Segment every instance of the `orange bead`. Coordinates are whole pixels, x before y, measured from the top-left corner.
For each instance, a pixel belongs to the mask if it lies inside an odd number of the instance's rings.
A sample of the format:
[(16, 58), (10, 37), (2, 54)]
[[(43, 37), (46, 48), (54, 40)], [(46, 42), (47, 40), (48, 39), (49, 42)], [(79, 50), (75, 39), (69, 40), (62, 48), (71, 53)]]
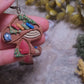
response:
[(16, 26), (17, 24), (17, 28), (18, 26), (21, 30), (25, 30), (24, 29), (21, 25), (17, 23)]

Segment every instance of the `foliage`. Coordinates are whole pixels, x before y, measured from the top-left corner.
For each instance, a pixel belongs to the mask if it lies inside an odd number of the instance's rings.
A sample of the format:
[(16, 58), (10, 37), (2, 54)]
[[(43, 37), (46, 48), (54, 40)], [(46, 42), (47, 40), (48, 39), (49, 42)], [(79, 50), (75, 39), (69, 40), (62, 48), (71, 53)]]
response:
[(73, 47), (77, 48), (77, 55), (80, 56), (84, 61), (84, 34), (80, 34), (77, 39), (77, 42), (75, 46)]
[[(84, 10), (83, 4), (84, 6), (84, 0), (26, 0), (26, 4), (29, 5), (36, 5), (38, 8), (43, 9), (47, 12), (46, 18), (49, 19), (62, 20), (66, 18), (68, 18), (68, 20), (70, 22), (74, 24), (75, 25), (79, 26), (84, 25), (83, 22), (84, 22), (83, 18), (84, 20), (84, 12), (83, 8)], [(75, 4), (73, 7), (71, 3), (75, 3)], [(71, 17), (69, 18), (67, 17)]]

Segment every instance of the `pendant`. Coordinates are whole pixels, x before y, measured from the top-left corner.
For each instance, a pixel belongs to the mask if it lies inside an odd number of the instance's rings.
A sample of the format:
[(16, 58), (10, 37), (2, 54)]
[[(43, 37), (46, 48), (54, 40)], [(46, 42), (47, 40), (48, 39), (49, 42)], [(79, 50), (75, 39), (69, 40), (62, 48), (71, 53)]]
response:
[(2, 41), (8, 45), (10, 45), (15, 44), (16, 46), (15, 50), (14, 55), (15, 58), (24, 57), (25, 57), (24, 62), (24, 63), (31, 64), (33, 63), (33, 57), (38, 56), (41, 54), (41, 47), (39, 46), (34, 46), (33, 47), (32, 42), (37, 40), (41, 38), (42, 36), (42, 30), (39, 24), (36, 23), (36, 22), (29, 18), (25, 15), (19, 15), (13, 19), (7, 27), (2, 30), (1, 35)]

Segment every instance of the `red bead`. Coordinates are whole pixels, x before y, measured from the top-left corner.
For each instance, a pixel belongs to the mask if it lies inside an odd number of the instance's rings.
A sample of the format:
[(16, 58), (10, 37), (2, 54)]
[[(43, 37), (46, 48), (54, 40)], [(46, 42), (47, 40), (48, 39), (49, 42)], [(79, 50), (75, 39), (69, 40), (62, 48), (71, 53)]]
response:
[(11, 26), (17, 30), (19, 30), (19, 29), (15, 24), (11, 24), (13, 25)]
[(30, 51), (28, 43), (24, 40), (22, 40), (20, 44), (19, 49), (21, 54), (29, 54), (29, 49)]

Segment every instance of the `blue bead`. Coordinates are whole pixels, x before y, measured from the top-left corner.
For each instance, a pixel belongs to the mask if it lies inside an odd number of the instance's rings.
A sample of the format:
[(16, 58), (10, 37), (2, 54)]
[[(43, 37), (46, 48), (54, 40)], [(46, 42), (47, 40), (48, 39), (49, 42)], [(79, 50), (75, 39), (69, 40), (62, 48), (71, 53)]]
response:
[(34, 26), (29, 23), (26, 23), (26, 24), (29, 28), (34, 29)]
[(5, 33), (4, 35), (4, 39), (7, 43), (8, 42), (12, 40), (11, 38), (11, 35), (9, 33)]
[(38, 47), (37, 46), (33, 47), (37, 49)]

